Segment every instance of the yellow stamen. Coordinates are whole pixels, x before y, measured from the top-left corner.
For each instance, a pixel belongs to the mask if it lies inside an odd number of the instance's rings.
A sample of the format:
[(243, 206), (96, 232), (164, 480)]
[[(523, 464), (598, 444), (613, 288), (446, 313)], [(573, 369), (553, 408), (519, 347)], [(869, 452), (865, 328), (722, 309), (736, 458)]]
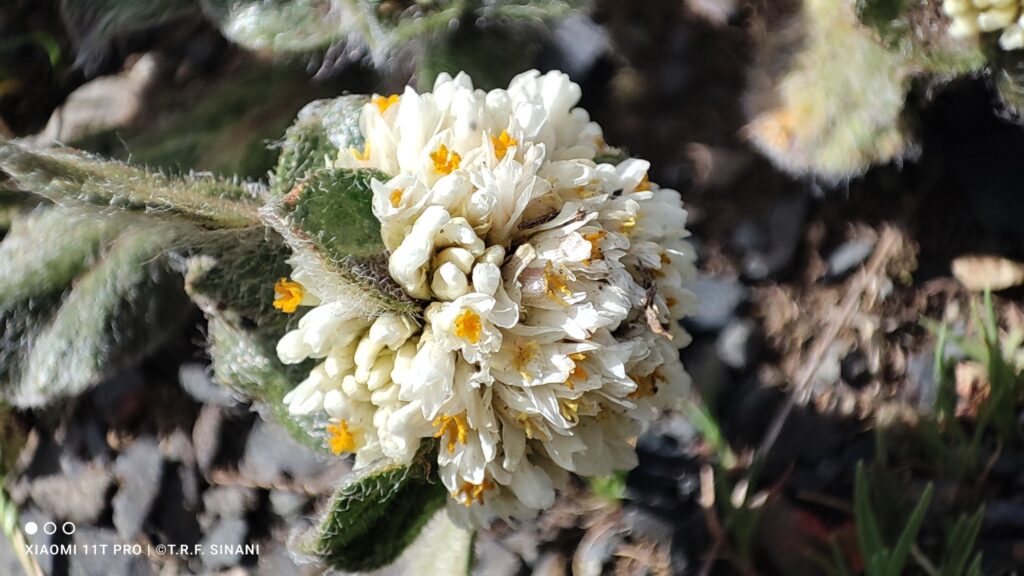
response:
[(650, 374), (641, 377), (631, 376), (638, 387), (628, 395), (628, 398), (635, 399), (650, 397), (654, 396), (658, 390), (657, 380), (658, 376), (658, 369)]
[(491, 137), (491, 140), (494, 147), (496, 157), (499, 160), (503, 159), (507, 153), (509, 147), (518, 146), (518, 141), (510, 136), (506, 130), (502, 130), (501, 134), (497, 137)]
[(539, 343), (535, 341), (529, 341), (517, 347), (514, 360), (514, 364), (520, 375), (526, 380), (532, 379), (532, 374), (526, 370), (527, 365), (536, 357), (539, 351), (540, 347)]
[(446, 175), (458, 169), (462, 158), (459, 154), (449, 150), (446, 145), (442, 144), (439, 148), (429, 155), (434, 164), (435, 170), (440, 173)]
[(357, 443), (353, 433), (349, 428), (348, 424), (345, 420), (341, 420), (336, 424), (329, 424), (326, 429), (330, 436), (328, 442), (331, 452), (336, 455), (349, 452), (355, 452), (357, 449)]
[(544, 273), (544, 277), (546, 285), (546, 293), (549, 299), (559, 302), (563, 304), (567, 304), (564, 299), (572, 296), (572, 291), (563, 277), (554, 271), (553, 265), (549, 260), (545, 267)]
[(672, 297), (666, 297), (665, 299), (666, 305), (670, 308), (675, 307), (677, 303), (678, 305), (678, 300)]
[(400, 188), (397, 188), (391, 192), (389, 199), (390, 203), (393, 208), (397, 208), (401, 202), (404, 193), (404, 189)]
[(454, 319), (456, 336), (465, 340), (471, 344), (476, 344), (479, 342), (482, 330), (482, 325), (480, 316), (471, 309), (466, 309)]
[(355, 148), (349, 148), (350, 152), (355, 159), (361, 162), (365, 162), (369, 161), (371, 149), (369, 141), (366, 141), (363, 149), (361, 152)]
[(599, 260), (603, 258), (603, 254), (600, 245), (601, 240), (608, 234), (605, 230), (598, 230), (598, 231), (586, 234), (582, 237), (591, 244), (591, 252), (589, 258), (583, 261), (584, 264), (589, 266), (593, 260)]
[(649, 177), (647, 173), (645, 173), (640, 181), (637, 185), (635, 189), (637, 191), (649, 191), (651, 188)]
[(560, 411), (564, 418), (572, 423), (578, 423), (579, 419), (579, 402), (573, 401), (566, 399), (561, 399), (559, 402)]
[(441, 415), (433, 420), (432, 425), (437, 429), (433, 438), (442, 438), (447, 435), (446, 443), (449, 454), (453, 453), (458, 444), (465, 444), (468, 436), (468, 426), (465, 414), (460, 414), (453, 416)]
[(399, 94), (393, 94), (387, 97), (376, 95), (372, 96), (372, 102), (378, 109), (382, 116), (388, 109), (388, 108), (399, 101)]
[(582, 380), (586, 380), (589, 376), (588, 372), (583, 367), (580, 363), (588, 358), (584, 352), (570, 354), (568, 357), (575, 362), (573, 367), (569, 374), (569, 378), (565, 383), (570, 390), (575, 390), (575, 386), (574, 379)]
[(483, 482), (479, 484), (475, 484), (468, 482), (464, 482), (460, 487), (452, 496), (463, 501), (464, 505), (468, 508), (473, 504), (478, 502), (482, 504), (484, 500), (484, 493), (488, 490), (493, 489), (496, 485), (490, 480), (485, 478)]
[(632, 216), (622, 222), (621, 227), (621, 232), (627, 236), (631, 234), (633, 228), (637, 225), (637, 220), (635, 216)]
[(275, 297), (273, 304), (274, 308), (286, 313), (290, 314), (295, 312), (302, 301), (304, 296), (304, 288), (298, 283), (282, 278), (274, 285)]
[(671, 257), (669, 255), (666, 251), (663, 251), (660, 255), (660, 260), (663, 265), (671, 265), (672, 261)]
[(529, 415), (521, 411), (517, 417), (517, 421), (522, 425), (525, 434), (528, 439), (535, 439), (535, 433), (533, 425)]

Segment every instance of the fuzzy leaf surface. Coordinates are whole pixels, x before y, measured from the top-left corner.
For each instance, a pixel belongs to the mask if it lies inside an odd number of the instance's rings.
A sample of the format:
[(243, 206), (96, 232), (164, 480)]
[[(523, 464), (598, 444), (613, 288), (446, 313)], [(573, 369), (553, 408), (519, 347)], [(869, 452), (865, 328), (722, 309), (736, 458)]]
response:
[(241, 183), (208, 178), (174, 178), (144, 170), (118, 162), (102, 160), (83, 153), (67, 150), (36, 150), (13, 141), (0, 138), (0, 169), (8, 174), (21, 189), (47, 198), (58, 204), (77, 206), (99, 206), (146, 213), (162, 218), (176, 218), (206, 229), (233, 229), (259, 226), (257, 198)]
[[(159, 229), (130, 228), (122, 233), (108, 246), (95, 264), (76, 278), (72, 287), (49, 309), (14, 311), (38, 315), (34, 322), (22, 322), (21, 337), (17, 343), (17, 356), (8, 371), (9, 380), (3, 386), (3, 393), (13, 405), (23, 408), (43, 406), (56, 399), (76, 395), (108, 376), (130, 365), (156, 348), (188, 318), (188, 303), (180, 289), (180, 279), (170, 271), (163, 255), (172, 233)], [(12, 315), (7, 321), (17, 324), (18, 318)]]
[(442, 507), (448, 496), (443, 484), (432, 475), (428, 456), (421, 453), (409, 467), (387, 466), (360, 472), (342, 486), (333, 498), (325, 515), (300, 546), (303, 551), (313, 554), (334, 569), (349, 571), (366, 571), (386, 565), (395, 560), (417, 536), (435, 513)]
[(352, 95), (332, 99), (315, 101), (307, 105), (300, 111), (294, 124), (287, 130), (271, 187), (271, 195), (283, 196), (311, 172), (325, 168), (327, 162), (334, 159), (339, 151), (351, 148), (362, 149), (365, 140), (359, 128), (359, 119), (362, 107), (368, 101), (365, 96)]

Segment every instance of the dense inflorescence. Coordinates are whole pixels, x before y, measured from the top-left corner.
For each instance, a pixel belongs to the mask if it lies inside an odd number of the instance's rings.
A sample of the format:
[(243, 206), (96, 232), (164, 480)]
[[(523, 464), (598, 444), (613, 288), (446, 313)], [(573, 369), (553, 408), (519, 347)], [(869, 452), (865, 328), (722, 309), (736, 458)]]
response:
[(286, 364), (318, 359), (308, 378), (285, 398), (293, 414), (326, 416), (329, 447), (336, 453), (355, 452), (357, 467), (380, 461), (404, 463), (414, 458), (423, 439), (438, 438), (437, 463), (440, 478), (452, 496), (451, 512), (467, 523), (485, 525), (495, 518), (524, 518), (550, 505), (569, 472), (591, 477), (633, 467), (637, 460), (631, 443), (657, 411), (687, 392), (688, 380), (677, 351), (690, 340), (677, 321), (691, 310), (694, 299), (683, 283), (694, 274), (693, 251), (684, 239), (686, 215), (678, 193), (649, 182), (647, 161), (630, 159), (614, 164), (595, 161), (606, 149), (600, 127), (579, 107), (580, 89), (563, 74), (533, 72), (516, 77), (507, 90), (475, 91), (467, 75), (439, 77), (432, 93), (374, 96), (361, 111), (360, 126), (366, 144), (340, 153), (334, 168), (371, 168), (391, 177), (373, 181), (373, 212), (379, 221), (391, 279), (424, 306), (420, 318), (390, 312), (368, 319), (329, 294), (310, 294), (301, 269), (279, 287), (279, 309), (314, 306), (278, 344), (278, 355)]

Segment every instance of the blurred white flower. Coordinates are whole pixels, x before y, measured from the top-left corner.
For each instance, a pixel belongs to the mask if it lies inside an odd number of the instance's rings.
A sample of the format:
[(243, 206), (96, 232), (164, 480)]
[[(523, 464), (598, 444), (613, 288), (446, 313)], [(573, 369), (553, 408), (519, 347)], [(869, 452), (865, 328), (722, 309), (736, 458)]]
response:
[(960, 38), (976, 36), (988, 32), (1000, 32), (999, 43), (1003, 50), (1015, 50), (1024, 48), (1024, 0), (943, 0), (942, 9), (950, 19), (949, 33), (954, 37)]

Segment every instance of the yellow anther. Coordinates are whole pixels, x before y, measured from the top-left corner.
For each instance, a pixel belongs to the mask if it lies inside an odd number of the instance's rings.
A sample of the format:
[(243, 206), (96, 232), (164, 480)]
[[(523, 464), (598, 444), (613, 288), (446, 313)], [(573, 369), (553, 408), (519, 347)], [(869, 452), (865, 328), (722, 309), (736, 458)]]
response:
[(459, 414), (454, 416), (442, 415), (435, 418), (432, 424), (436, 430), (433, 438), (442, 438), (447, 436), (446, 444), (449, 454), (453, 453), (457, 445), (466, 443), (468, 435), (468, 426), (465, 414)]
[(658, 376), (658, 369), (648, 375), (639, 377), (635, 376), (631, 376), (638, 387), (628, 395), (628, 398), (635, 399), (650, 397), (654, 396), (658, 390), (657, 380)]
[(331, 452), (337, 456), (343, 453), (354, 452), (357, 450), (357, 443), (354, 435), (345, 420), (341, 420), (336, 424), (329, 424), (326, 429), (330, 436), (328, 442)]
[(459, 154), (449, 150), (446, 145), (441, 144), (439, 148), (429, 155), (434, 164), (434, 168), (438, 173), (446, 175), (458, 169), (462, 158)]
[(374, 95), (371, 100), (372, 102), (377, 108), (382, 115), (394, 104), (398, 102), (400, 98), (398, 94), (393, 94), (386, 97), (378, 95)]
[(393, 208), (398, 208), (399, 204), (401, 203), (404, 192), (404, 189), (400, 188), (397, 188), (391, 192), (389, 199), (390, 203)]
[(572, 423), (578, 423), (579, 419), (579, 402), (566, 399), (561, 399), (559, 402), (560, 412), (565, 419)]
[(454, 321), (455, 329), (455, 335), (472, 344), (478, 344), (482, 331), (482, 324), (480, 316), (471, 309), (466, 309), (456, 317)]
[(572, 291), (569, 287), (564, 277), (554, 271), (553, 265), (549, 260), (545, 267), (544, 276), (546, 287), (546, 294), (548, 298), (563, 304), (567, 304), (564, 299), (572, 296)]
[(462, 500), (463, 504), (468, 508), (475, 503), (483, 503), (485, 492), (495, 487), (495, 484), (490, 480), (485, 478), (480, 484), (475, 484), (468, 482), (463, 482), (459, 489), (452, 495), (456, 498)]
[(351, 155), (357, 160), (361, 162), (366, 162), (370, 160), (371, 149), (370, 142), (366, 140), (362, 152), (355, 148), (349, 148)]
[(513, 147), (518, 145), (518, 141), (510, 136), (506, 130), (502, 130), (501, 134), (497, 137), (492, 136), (491, 141), (494, 147), (496, 157), (499, 160), (503, 159), (507, 153), (509, 147)]
[(274, 285), (275, 297), (273, 304), (274, 308), (290, 314), (295, 312), (302, 301), (304, 296), (304, 289), (299, 283), (282, 278)]
[(603, 254), (600, 245), (601, 240), (606, 237), (607, 233), (605, 230), (600, 230), (583, 235), (583, 238), (591, 244), (591, 252), (589, 258), (583, 261), (584, 264), (589, 266), (592, 261), (603, 259)]
[(645, 173), (640, 181), (637, 185), (635, 189), (637, 191), (649, 191), (651, 188), (649, 177), (647, 173)]

